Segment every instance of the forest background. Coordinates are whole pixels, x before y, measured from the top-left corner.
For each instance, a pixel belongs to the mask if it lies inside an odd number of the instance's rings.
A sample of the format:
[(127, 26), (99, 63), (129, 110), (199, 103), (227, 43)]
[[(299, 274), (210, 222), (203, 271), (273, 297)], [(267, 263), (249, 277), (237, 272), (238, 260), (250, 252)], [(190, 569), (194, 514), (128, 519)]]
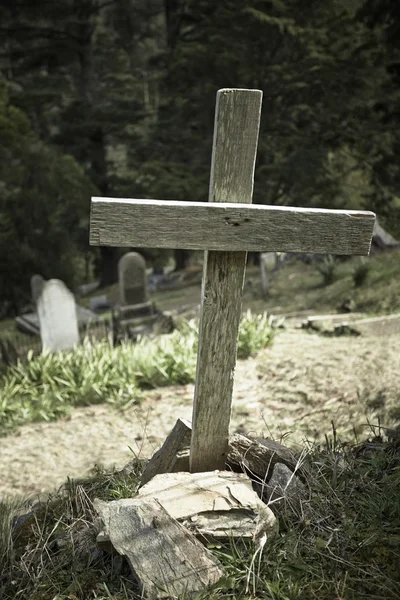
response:
[[(263, 204), (375, 210), (382, 224), (395, 236), (400, 236), (400, 3), (386, 0), (137, 0), (0, 0), (0, 318), (18, 313), (29, 300), (31, 274), (40, 273), (46, 278), (62, 278), (70, 288), (98, 277), (104, 286), (116, 281), (118, 260), (124, 250), (116, 248), (89, 248), (90, 195), (207, 201), (216, 90), (226, 87), (263, 89), (264, 97), (253, 202)], [(170, 257), (165, 250), (140, 249), (152, 264), (163, 265)], [(184, 268), (190, 253), (177, 249), (174, 253), (176, 269)]]

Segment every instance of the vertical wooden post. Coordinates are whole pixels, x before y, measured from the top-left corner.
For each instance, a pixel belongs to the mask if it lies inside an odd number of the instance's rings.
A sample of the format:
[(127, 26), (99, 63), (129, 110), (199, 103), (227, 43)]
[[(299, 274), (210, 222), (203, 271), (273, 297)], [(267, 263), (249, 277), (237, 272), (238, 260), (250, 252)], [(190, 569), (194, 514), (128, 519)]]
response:
[(265, 260), (264, 261), (263, 253), (261, 253), (260, 256), (260, 268), (261, 282), (261, 286), (262, 298), (264, 299), (266, 298), (268, 294), (269, 284), (269, 276)]
[[(247, 252), (205, 251), (204, 261), (196, 379), (192, 424), (193, 428), (191, 441), (190, 464), (191, 473), (224, 468), (227, 453), (238, 331), (241, 314), (243, 289)], [(254, 172), (263, 92), (256, 90), (222, 89), (217, 95), (209, 197), (209, 202), (252, 203)], [(239, 227), (241, 223), (227, 219), (226, 227)]]

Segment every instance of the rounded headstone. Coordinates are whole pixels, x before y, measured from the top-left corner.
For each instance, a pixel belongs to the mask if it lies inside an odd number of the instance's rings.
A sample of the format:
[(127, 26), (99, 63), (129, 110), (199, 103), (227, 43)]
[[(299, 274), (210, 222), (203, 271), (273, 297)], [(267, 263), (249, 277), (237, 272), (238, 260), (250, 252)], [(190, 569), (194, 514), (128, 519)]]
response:
[(52, 279), (45, 283), (38, 301), (38, 313), (40, 324), (40, 330), (43, 350), (53, 352), (70, 349), (79, 343), (79, 334), (76, 305), (74, 296), (61, 280)]
[(120, 259), (118, 267), (119, 277), (120, 301), (121, 305), (128, 306), (144, 303), (148, 301), (147, 292), (146, 264), (144, 259), (139, 253), (133, 252), (128, 252)]

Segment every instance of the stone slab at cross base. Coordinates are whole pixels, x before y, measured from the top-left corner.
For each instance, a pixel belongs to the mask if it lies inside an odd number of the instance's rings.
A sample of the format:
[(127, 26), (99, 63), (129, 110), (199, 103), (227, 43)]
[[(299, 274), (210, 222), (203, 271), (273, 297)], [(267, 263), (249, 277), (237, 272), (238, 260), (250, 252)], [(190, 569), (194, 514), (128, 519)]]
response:
[[(202, 541), (214, 541), (223, 539), (242, 538), (255, 539), (264, 533), (268, 538), (277, 532), (277, 521), (271, 509), (264, 503), (253, 489), (251, 479), (243, 473), (236, 473), (229, 471), (214, 471), (194, 474), (185, 472), (160, 474), (156, 476), (140, 490), (138, 496), (133, 499), (124, 499), (116, 502), (123, 510), (128, 506), (136, 506), (142, 502), (154, 499), (158, 501), (171, 517), (177, 520)], [(97, 540), (103, 545), (108, 539), (103, 531)]]

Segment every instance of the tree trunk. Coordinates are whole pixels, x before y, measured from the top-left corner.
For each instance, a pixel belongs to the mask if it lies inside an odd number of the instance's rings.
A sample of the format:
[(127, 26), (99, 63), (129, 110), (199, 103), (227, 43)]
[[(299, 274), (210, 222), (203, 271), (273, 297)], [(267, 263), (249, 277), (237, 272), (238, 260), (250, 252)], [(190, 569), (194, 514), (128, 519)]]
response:
[(166, 23), (167, 43), (169, 48), (172, 49), (175, 47), (176, 41), (180, 31), (181, 19), (181, 14), (180, 16), (181, 8), (181, 4), (180, 0), (164, 0), (165, 16)]
[(118, 263), (120, 256), (120, 249), (113, 247), (105, 247), (101, 246), (100, 249), (100, 264), (99, 269), (100, 287), (105, 287), (113, 284), (118, 281)]
[(256, 266), (259, 266), (260, 264), (260, 253), (258, 252), (248, 252), (247, 257), (247, 263), (248, 265), (252, 264)]

